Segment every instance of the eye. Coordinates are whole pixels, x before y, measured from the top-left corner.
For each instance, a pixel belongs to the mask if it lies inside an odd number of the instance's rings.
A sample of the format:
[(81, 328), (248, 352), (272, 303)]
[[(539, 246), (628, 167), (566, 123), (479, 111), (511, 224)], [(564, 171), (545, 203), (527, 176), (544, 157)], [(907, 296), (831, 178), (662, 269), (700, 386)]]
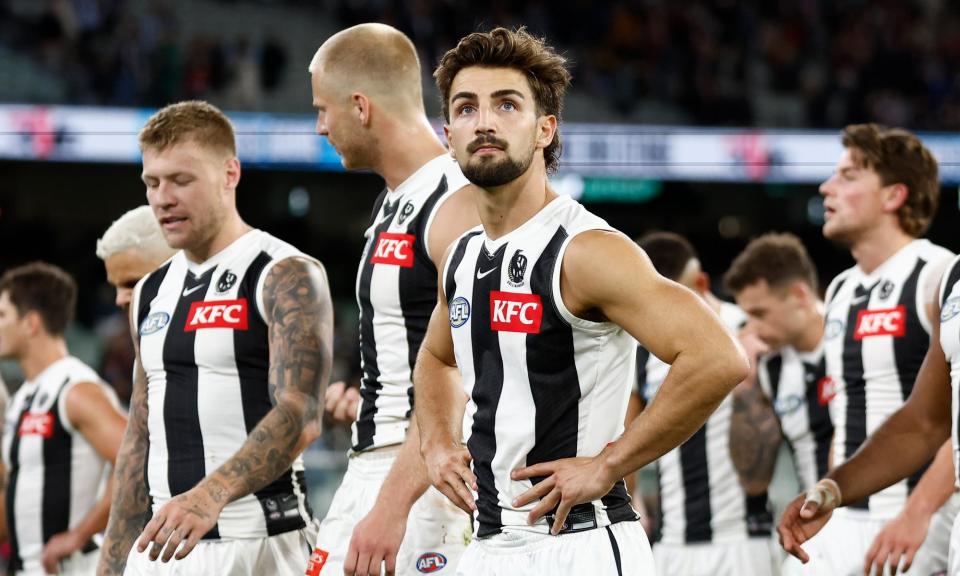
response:
[(508, 111), (513, 111), (517, 110), (517, 107), (514, 102), (510, 101), (505, 101), (501, 104), (501, 108)]
[(459, 106), (457, 113), (459, 117), (465, 114), (472, 114), (475, 110), (474, 105), (466, 104), (460, 107)]

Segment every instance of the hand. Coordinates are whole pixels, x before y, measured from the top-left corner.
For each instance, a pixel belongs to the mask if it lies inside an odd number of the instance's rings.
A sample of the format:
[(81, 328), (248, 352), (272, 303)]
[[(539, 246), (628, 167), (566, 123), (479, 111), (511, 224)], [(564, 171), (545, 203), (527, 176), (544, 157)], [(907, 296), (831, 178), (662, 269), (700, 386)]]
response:
[(150, 551), (150, 559), (155, 561), (163, 550), (162, 561), (168, 562), (177, 550), (178, 546), (182, 546), (174, 558), (180, 560), (187, 556), (205, 534), (214, 527), (227, 498), (215, 498), (202, 483), (192, 489), (171, 499), (157, 512), (146, 526), (137, 543), (137, 550), (142, 553), (152, 544)]
[(381, 564), (385, 565), (385, 575), (390, 576), (395, 575), (397, 555), (406, 530), (406, 515), (393, 508), (378, 504), (354, 527), (343, 567), (345, 576), (381, 576)]
[(801, 494), (791, 502), (785, 510), (777, 530), (779, 535), (780, 543), (784, 550), (797, 558), (806, 565), (810, 558), (800, 546), (820, 531), (830, 518), (833, 510), (839, 503), (841, 499), (838, 486), (831, 480), (821, 480), (806, 494)]
[(919, 513), (914, 513), (905, 507), (897, 517), (884, 526), (883, 530), (877, 535), (865, 557), (864, 564), (864, 576), (870, 576), (876, 564), (876, 575), (881, 576), (884, 572), (884, 565), (888, 566), (890, 575), (896, 574), (902, 558), (902, 572), (906, 572), (911, 566), (917, 551), (924, 542), (929, 528), (930, 516)]
[(514, 470), (510, 476), (516, 481), (538, 477), (546, 477), (514, 500), (513, 505), (519, 508), (538, 499), (541, 500), (528, 515), (528, 522), (531, 526), (541, 517), (556, 508), (556, 514), (551, 533), (555, 535), (559, 533), (571, 508), (575, 505), (599, 499), (608, 493), (613, 487), (615, 480), (608, 479), (605, 467), (605, 458), (602, 454), (595, 457), (577, 457), (535, 464), (527, 467)]
[(472, 491), (477, 490), (476, 477), (469, 466), (472, 458), (467, 448), (462, 445), (428, 447), (423, 453), (424, 462), (426, 466), (430, 482), (455, 505), (470, 515), (477, 509)]
[(340, 381), (331, 384), (327, 387), (325, 395), (325, 410), (335, 424), (351, 424), (356, 421), (360, 396), (358, 388), (347, 386), (344, 382)]
[(61, 560), (70, 556), (82, 548), (84, 542), (81, 542), (79, 535), (71, 531), (67, 531), (54, 535), (43, 548), (41, 559), (42, 565), (47, 574), (59, 574), (59, 564)]

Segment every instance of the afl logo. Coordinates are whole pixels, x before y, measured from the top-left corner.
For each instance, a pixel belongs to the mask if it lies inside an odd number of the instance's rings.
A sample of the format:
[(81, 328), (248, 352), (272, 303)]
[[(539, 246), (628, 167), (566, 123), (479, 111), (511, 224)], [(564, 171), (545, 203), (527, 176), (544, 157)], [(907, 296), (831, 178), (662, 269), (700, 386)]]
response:
[(521, 250), (517, 250), (514, 254), (510, 261), (508, 271), (508, 284), (514, 287), (518, 287), (522, 285), (528, 261), (527, 257), (523, 255)]
[(447, 560), (445, 556), (439, 553), (430, 552), (423, 554), (417, 559), (416, 566), (417, 570), (422, 573), (431, 573), (438, 572), (446, 566)]
[(165, 312), (156, 312), (150, 315), (142, 322), (140, 329), (140, 335), (143, 336), (152, 334), (164, 328), (168, 323), (171, 317)]
[(803, 398), (798, 395), (791, 395), (778, 399), (774, 403), (774, 410), (780, 417), (794, 412), (802, 406), (803, 402)]
[(413, 213), (415, 208), (411, 201), (408, 201), (403, 207), (399, 216), (398, 220), (398, 224), (403, 224), (407, 219)]
[(832, 319), (827, 322), (825, 327), (824, 334), (825, 339), (829, 340), (834, 338), (838, 336), (843, 332), (844, 328), (844, 324), (841, 320), (837, 319)]
[(940, 319), (941, 323), (945, 323), (952, 319), (960, 313), (960, 297), (952, 297), (945, 302), (941, 311)]
[(465, 324), (470, 316), (470, 305), (466, 298), (461, 296), (454, 299), (451, 303), (449, 309), (449, 318), (451, 327), (457, 328)]

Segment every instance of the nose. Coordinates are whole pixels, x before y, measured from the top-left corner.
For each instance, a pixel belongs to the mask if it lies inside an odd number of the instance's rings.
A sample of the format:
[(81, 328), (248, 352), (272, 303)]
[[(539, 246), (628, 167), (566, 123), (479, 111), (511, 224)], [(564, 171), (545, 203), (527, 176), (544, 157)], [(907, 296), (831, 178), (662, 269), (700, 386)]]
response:
[(126, 310), (130, 303), (131, 302), (132, 290), (128, 288), (117, 288), (116, 293), (115, 302), (116, 306), (124, 310)]
[(171, 186), (169, 182), (161, 180), (156, 187), (147, 189), (147, 201), (154, 209), (159, 208), (168, 208), (176, 204), (176, 200), (175, 196), (171, 191)]
[(835, 176), (832, 176), (820, 184), (818, 191), (821, 196), (826, 196), (832, 192), (832, 184)]
[(321, 111), (317, 116), (316, 127), (316, 131), (318, 135), (324, 136), (328, 136), (328, 130), (325, 121), (325, 116)]
[(491, 135), (496, 133), (496, 128), (494, 120), (495, 116), (492, 110), (487, 106), (480, 106), (477, 111), (476, 115), (477, 121), (475, 132), (478, 134), (486, 134)]

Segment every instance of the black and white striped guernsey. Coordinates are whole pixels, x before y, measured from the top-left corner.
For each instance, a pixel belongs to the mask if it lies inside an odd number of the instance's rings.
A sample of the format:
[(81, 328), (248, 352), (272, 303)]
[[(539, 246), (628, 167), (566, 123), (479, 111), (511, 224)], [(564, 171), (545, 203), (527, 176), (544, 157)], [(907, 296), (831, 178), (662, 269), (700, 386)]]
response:
[[(929, 346), (931, 325), (924, 304), (923, 286), (928, 282), (928, 275), (953, 254), (925, 240), (914, 240), (888, 259), (869, 275), (856, 266), (843, 272), (831, 282), (826, 295), (826, 323), (824, 333), (824, 348), (827, 376), (835, 394), (830, 401), (830, 415), (835, 427), (832, 451), (832, 466), (837, 466), (853, 455), (863, 442), (894, 412), (900, 408), (912, 390), (915, 379)], [(887, 519), (897, 515), (922, 474), (922, 469), (916, 474), (850, 506), (851, 509), (869, 510), (872, 518)]]
[[(581, 232), (611, 227), (565, 195), (551, 201), (523, 225), (493, 241), (478, 227), (459, 239), (446, 263), (443, 278), (456, 359), (469, 400), (464, 417), (464, 431), (478, 485), (476, 536), (482, 538), (506, 531), (549, 532), (552, 513), (528, 527), (526, 516), (535, 503), (517, 509), (512, 500), (531, 487), (531, 481), (512, 481), (510, 471), (527, 465), (576, 456), (594, 456), (621, 434), (634, 371), (635, 346), (632, 337), (616, 324), (592, 322), (573, 316), (560, 297), (560, 265), (569, 242)], [(573, 507), (565, 525), (565, 531), (586, 530), (636, 518), (622, 480), (602, 499)]]
[(116, 407), (117, 401), (113, 390), (102, 381), (95, 371), (76, 358), (68, 356), (53, 363), (32, 380), (24, 382), (14, 395), (7, 408), (3, 441), (3, 459), (8, 471), (9, 482), (6, 494), (6, 512), (11, 548), (11, 570), (42, 571), (41, 556), (43, 546), (55, 535), (76, 527), (98, 501), (98, 492), (104, 477), (106, 463), (87, 440), (73, 427), (67, 416), (65, 399), (72, 386), (80, 382), (99, 383)]
[(428, 253), (428, 234), (438, 209), (450, 196), (468, 183), (455, 160), (445, 153), (424, 165), (394, 190), (384, 190), (374, 207), (371, 225), (366, 232), (366, 242), (357, 277), (356, 295), (360, 313), (360, 333), (362, 376), (358, 417), (353, 427), (353, 450), (357, 452), (403, 443), (413, 407), (412, 373), (416, 358), (437, 298), (437, 270)]
[[(665, 454), (657, 461), (662, 520), (661, 541), (665, 544), (675, 545), (737, 542), (752, 537), (769, 538), (773, 529), (767, 495), (747, 496), (743, 490), (731, 459), (729, 439), (732, 414), (732, 396), (728, 395), (700, 429), (684, 443)], [(641, 398), (648, 404), (652, 401), (668, 373), (670, 366), (641, 347), (636, 361), (644, 363), (638, 370), (638, 385)], [(724, 302), (720, 308), (719, 318), (729, 331), (736, 333), (746, 321), (746, 314), (735, 305)]]
[(951, 396), (951, 433), (955, 479), (960, 489), (960, 452), (960, 257), (956, 257), (949, 265), (944, 273), (939, 292), (940, 304), (940, 344), (946, 359), (950, 366)]
[[(136, 286), (133, 303), (139, 327), (140, 357), (147, 376), (149, 451), (146, 474), (154, 512), (172, 497), (189, 490), (238, 451), (256, 425), (275, 404), (268, 385), (269, 355), (267, 326), (264, 315), (263, 283), (273, 265), (294, 255), (310, 259), (295, 248), (259, 230), (252, 230), (200, 265), (189, 261), (182, 250)], [(298, 456), (290, 468), (265, 488), (227, 504), (207, 539), (260, 538), (301, 528), (313, 518), (306, 496), (302, 459)]]
[(833, 436), (833, 427), (828, 408), (828, 397), (833, 393), (825, 372), (822, 340), (814, 351), (801, 352), (789, 345), (761, 359), (758, 366), (758, 379), (764, 393), (770, 400), (779, 420), (782, 434), (791, 452), (801, 491), (806, 491), (828, 472), (829, 452)]

